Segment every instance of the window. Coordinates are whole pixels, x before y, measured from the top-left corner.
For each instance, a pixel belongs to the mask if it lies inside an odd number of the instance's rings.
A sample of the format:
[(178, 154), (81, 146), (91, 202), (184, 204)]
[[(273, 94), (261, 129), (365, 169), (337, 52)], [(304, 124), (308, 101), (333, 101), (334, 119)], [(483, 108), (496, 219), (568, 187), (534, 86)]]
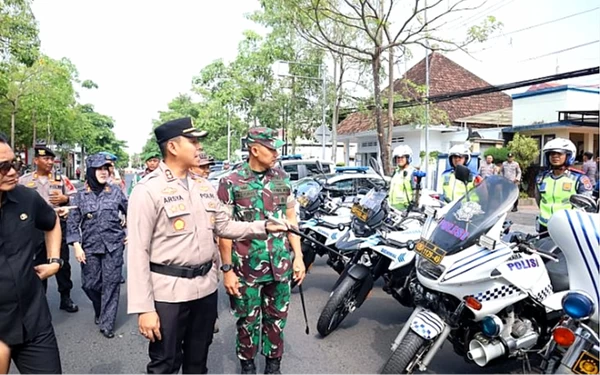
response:
[(298, 165), (296, 164), (288, 164), (283, 166), (284, 171), (290, 176), (290, 180), (295, 181), (299, 179), (298, 169)]

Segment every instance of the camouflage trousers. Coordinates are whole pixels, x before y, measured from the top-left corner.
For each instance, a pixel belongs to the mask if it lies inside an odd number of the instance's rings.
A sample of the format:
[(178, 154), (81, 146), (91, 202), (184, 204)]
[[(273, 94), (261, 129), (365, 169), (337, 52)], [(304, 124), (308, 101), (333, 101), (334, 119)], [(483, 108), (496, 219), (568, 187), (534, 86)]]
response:
[(282, 358), (284, 348), (283, 333), (287, 318), (291, 293), (290, 282), (281, 282), (273, 281), (248, 284), (240, 277), (240, 291), (241, 297), (229, 296), (233, 315), (238, 318), (237, 323), (236, 351), (239, 359), (246, 360), (254, 359), (257, 353), (262, 331), (262, 354), (268, 358)]

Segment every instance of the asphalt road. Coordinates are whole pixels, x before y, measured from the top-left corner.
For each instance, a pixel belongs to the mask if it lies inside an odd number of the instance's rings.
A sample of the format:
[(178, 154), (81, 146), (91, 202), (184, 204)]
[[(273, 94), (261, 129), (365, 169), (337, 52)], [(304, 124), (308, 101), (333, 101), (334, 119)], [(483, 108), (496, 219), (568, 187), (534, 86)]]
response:
[[(299, 294), (293, 293), (288, 324), (286, 328), (286, 351), (282, 365), (283, 373), (377, 373), (390, 355), (390, 345), (411, 312), (382, 291), (379, 283), (369, 300), (345, 320), (337, 330), (326, 338), (320, 338), (316, 330), (316, 322), (336, 279), (336, 275), (320, 258), (305, 281), (304, 290), (311, 333), (306, 335)], [(80, 270), (76, 262), (72, 261), (74, 287), (72, 298), (81, 307), (79, 312), (70, 314), (58, 309), (59, 297), (54, 278), (50, 281), (48, 297), (65, 373), (144, 373), (147, 360), (147, 340), (138, 334), (136, 317), (126, 315), (126, 284), (122, 284), (119, 312), (115, 338), (107, 339), (102, 336), (94, 323), (92, 305), (81, 290)], [(219, 293), (220, 332), (215, 335), (209, 358), (209, 373), (239, 373), (239, 365), (234, 352), (234, 319), (228, 309), (226, 296), (221, 286)], [(447, 342), (426, 373), (509, 373), (521, 365), (515, 361), (507, 361), (495, 367), (483, 368), (467, 363), (453, 352)], [(516, 230), (533, 231), (534, 211), (529, 210), (510, 215)], [(258, 363), (260, 374), (264, 369), (264, 361), (261, 357)]]

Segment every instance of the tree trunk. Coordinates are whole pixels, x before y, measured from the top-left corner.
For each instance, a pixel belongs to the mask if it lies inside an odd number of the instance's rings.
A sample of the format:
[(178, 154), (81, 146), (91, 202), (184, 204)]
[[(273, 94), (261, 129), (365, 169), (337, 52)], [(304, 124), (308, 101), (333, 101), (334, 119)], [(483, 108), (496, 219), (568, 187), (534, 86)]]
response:
[[(336, 164), (337, 148), (337, 119), (338, 121), (337, 115), (338, 107), (337, 103), (338, 93), (339, 86), (336, 83), (338, 66), (338, 62), (335, 56), (333, 60), (334, 62), (334, 70), (333, 74), (334, 90), (334, 94), (335, 96), (334, 101), (334, 105), (332, 119), (332, 132), (331, 136), (332, 154), (332, 160), (334, 164)], [(340, 65), (341, 63), (341, 55), (340, 57)]]
[[(333, 123), (332, 130), (332, 139), (337, 146), (337, 125), (339, 122), (339, 114), (342, 100), (343, 96), (343, 79), (345, 74), (344, 61), (344, 57), (340, 55), (340, 70), (336, 92), (336, 99), (334, 107)], [(349, 150), (344, 149), (348, 154), (348, 161), (349, 159)]]
[(374, 85), (375, 113), (376, 126), (382, 166), (385, 175), (391, 175), (389, 153), (390, 146), (388, 145), (382, 120), (382, 102), (380, 86), (380, 80), (381, 50), (379, 46), (377, 46), (372, 61), (372, 65)]
[(14, 151), (15, 133), (16, 114), (18, 109), (18, 99), (16, 99), (12, 102), (13, 106), (11, 113), (11, 133), (10, 137), (11, 147)]
[(388, 115), (387, 138), (387, 144), (391, 148), (393, 136), (394, 120), (394, 107), (393, 109), (394, 96), (394, 49), (390, 48), (388, 52), (389, 54), (389, 63), (388, 67), (389, 71), (388, 99)]
[(36, 111), (34, 110), (32, 114), (32, 125), (33, 129), (32, 144), (32, 148), (35, 148), (36, 144), (37, 134), (37, 128)]

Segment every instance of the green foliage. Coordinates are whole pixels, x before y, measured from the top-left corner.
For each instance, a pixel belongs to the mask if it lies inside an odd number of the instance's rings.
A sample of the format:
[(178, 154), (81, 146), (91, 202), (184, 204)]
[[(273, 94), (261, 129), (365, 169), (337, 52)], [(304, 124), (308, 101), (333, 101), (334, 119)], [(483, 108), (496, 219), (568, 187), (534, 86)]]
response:
[(30, 66), (36, 61), (39, 53), (40, 42), (38, 36), (38, 28), (30, 6), (31, 0), (0, 0), (0, 74), (3, 67), (9, 60), (14, 59), (15, 62)]
[(508, 148), (514, 155), (515, 159), (519, 164), (523, 171), (529, 167), (539, 154), (540, 151), (538, 145), (537, 141), (530, 137), (520, 135), (519, 133), (516, 133), (512, 141), (508, 142)]
[(495, 164), (501, 163), (507, 160), (507, 155), (509, 152), (508, 148), (504, 147), (500, 148), (493, 147), (488, 149), (484, 152), (484, 157), (486, 157), (490, 154), (492, 156)]

